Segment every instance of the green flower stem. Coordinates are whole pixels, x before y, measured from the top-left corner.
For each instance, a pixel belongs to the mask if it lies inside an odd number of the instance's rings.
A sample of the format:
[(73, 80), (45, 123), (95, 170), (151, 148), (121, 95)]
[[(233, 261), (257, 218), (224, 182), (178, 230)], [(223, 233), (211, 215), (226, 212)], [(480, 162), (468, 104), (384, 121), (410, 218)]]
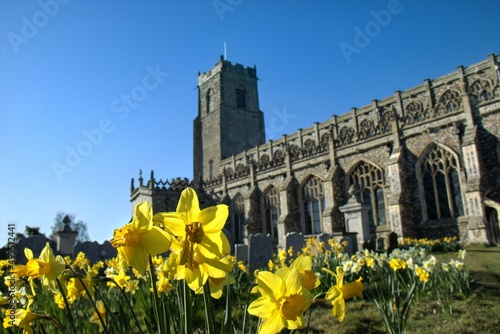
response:
[(229, 334), (233, 331), (231, 331), (232, 323), (232, 314), (231, 295), (231, 291), (230, 278), (229, 273), (226, 278), (226, 304), (222, 326), (222, 333), (225, 334)]
[(149, 261), (150, 273), (151, 283), (153, 290), (154, 301), (153, 306), (156, 320), (159, 331), (160, 334), (170, 334), (170, 328), (166, 325), (164, 317), (160, 317), (160, 310), (161, 306), (159, 301), (157, 288), (156, 284), (157, 280), (155, 270), (155, 268), (153, 264), (151, 255), (149, 255)]
[[(97, 314), (98, 319), (101, 323), (105, 333), (108, 333), (108, 329), (104, 320), (99, 312), (99, 310), (94, 300), (94, 299), (87, 288), (87, 286), (76, 272), (70, 266), (66, 266), (76, 278), (82, 285), (85, 292), (89, 298), (90, 302), (94, 308), (94, 310)], [(66, 301), (66, 297), (64, 300)], [(63, 296), (64, 298), (64, 293)]]
[(184, 333), (187, 334), (191, 334), (193, 333), (192, 322), (193, 324), (192, 313), (192, 307), (190, 295), (190, 289), (186, 281), (184, 279), (183, 282), (183, 286), (182, 284), (183, 289), (184, 309)]
[(248, 313), (248, 306), (250, 301), (251, 291), (256, 284), (255, 282), (253, 283), (252, 283), (248, 291), (245, 306), (245, 310), (242, 323), (242, 333), (245, 333), (246, 322)]
[(208, 279), (207, 281), (203, 287), (203, 294), (205, 309), (205, 313), (207, 324), (207, 333), (210, 334), (215, 334), (215, 317), (211, 299), (210, 289)]
[(86, 285), (76, 272), (70, 267), (68, 266), (71, 272), (72, 272), (82, 285), (99, 319), (103, 327), (105, 333), (109, 333), (106, 326), (105, 322), (100, 313), (95, 302)]
[(68, 301), (64, 292), (64, 290), (58, 278), (56, 278), (56, 281), (59, 289), (63, 298), (66, 308), (67, 312), (68, 310), (68, 315), (73, 331), (76, 333), (75, 321), (74, 321)]
[(131, 304), (127, 298), (127, 297), (123, 289), (119, 287), (119, 286), (115, 280), (111, 279), (110, 278), (110, 282), (112, 282), (120, 291), (126, 301), (126, 303), (128, 306), (130, 310), (133, 317), (135, 323), (140, 333), (145, 333), (141, 330), (139, 322), (133, 309)]

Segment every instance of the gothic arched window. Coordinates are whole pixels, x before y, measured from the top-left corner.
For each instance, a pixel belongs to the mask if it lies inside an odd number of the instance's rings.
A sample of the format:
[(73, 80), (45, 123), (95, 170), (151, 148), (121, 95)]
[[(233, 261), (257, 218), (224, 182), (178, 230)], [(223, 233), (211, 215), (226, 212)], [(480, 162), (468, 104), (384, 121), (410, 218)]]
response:
[(382, 169), (369, 163), (362, 161), (356, 165), (349, 175), (350, 185), (356, 185), (359, 190), (360, 199), (363, 204), (371, 206), (368, 213), (371, 227), (386, 225), (386, 213), (384, 193), (383, 187), (384, 185)]
[(233, 198), (231, 205), (232, 231), (234, 244), (238, 244), (243, 243), (244, 239), (245, 216), (244, 213), (245, 212), (244, 205), (244, 198), (239, 194)]
[(323, 230), (322, 225), (322, 213), (325, 207), (325, 203), (322, 182), (317, 176), (310, 176), (304, 184), (302, 190), (302, 201), (303, 213), (302, 230), (305, 235), (322, 233)]
[(264, 223), (265, 228), (264, 233), (269, 234), (274, 238), (278, 238), (278, 221), (280, 214), (280, 209), (279, 192), (276, 187), (270, 187), (263, 195), (263, 203)]
[(459, 168), (457, 160), (454, 154), (450, 151), (433, 143), (426, 151), (420, 160), (421, 182), (425, 207), (425, 217), (429, 220), (434, 220), (459, 217), (464, 214), (460, 183)]

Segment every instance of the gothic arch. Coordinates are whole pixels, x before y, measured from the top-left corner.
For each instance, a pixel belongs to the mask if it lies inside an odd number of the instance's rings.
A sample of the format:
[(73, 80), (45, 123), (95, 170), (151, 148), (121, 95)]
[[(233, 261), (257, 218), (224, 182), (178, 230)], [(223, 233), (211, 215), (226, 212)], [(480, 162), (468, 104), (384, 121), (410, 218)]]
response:
[(437, 100), (437, 104), (435, 108), (435, 116), (441, 116), (448, 113), (454, 112), (462, 109), (461, 92), (455, 89), (448, 89), (439, 96)]
[(232, 240), (233, 244), (238, 244), (243, 243), (246, 235), (245, 230), (246, 225), (245, 218), (245, 211), (244, 200), (243, 196), (238, 192), (232, 199), (230, 206), (230, 216), (231, 226), (230, 228), (232, 236)]
[(436, 221), (446, 219), (456, 218), (464, 215), (464, 203), (461, 182), (461, 169), (459, 155), (447, 146), (432, 142), (423, 151), (417, 161), (416, 170), (423, 221)]
[(384, 170), (380, 167), (370, 162), (363, 160), (361, 160), (351, 167), (347, 174), (346, 183), (346, 192), (354, 184), (359, 191), (359, 199), (364, 204), (370, 206), (369, 215), (370, 225), (373, 230), (377, 226), (387, 225), (386, 213), (385, 186)]
[(299, 232), (302, 232), (304, 235), (319, 234), (323, 232), (323, 228), (322, 224), (323, 218), (323, 212), (326, 206), (325, 201), (323, 185), (323, 179), (317, 175), (311, 174), (301, 180), (303, 181), (299, 184), (298, 199), (300, 215)]
[(280, 204), (280, 196), (278, 187), (273, 185), (269, 185), (262, 193), (261, 198), (261, 204), (262, 222), (263, 230), (264, 234), (270, 234), (273, 239), (278, 239), (278, 220), (281, 213)]
[(317, 146), (315, 140), (311, 138), (308, 138), (304, 143), (303, 153), (303, 157), (307, 157), (315, 155), (317, 151)]

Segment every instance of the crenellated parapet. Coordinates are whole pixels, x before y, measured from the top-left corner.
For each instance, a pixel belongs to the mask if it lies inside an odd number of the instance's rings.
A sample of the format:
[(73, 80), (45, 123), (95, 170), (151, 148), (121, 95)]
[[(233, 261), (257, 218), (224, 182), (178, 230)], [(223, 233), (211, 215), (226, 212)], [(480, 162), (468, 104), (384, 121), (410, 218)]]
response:
[(223, 69), (225, 73), (246, 76), (254, 78), (257, 78), (256, 71), (256, 67), (245, 67), (242, 65), (237, 63), (233, 64), (229, 61), (225, 60), (221, 57), (221, 59), (212, 69), (207, 72), (202, 72), (198, 74), (198, 82), (202, 83), (209, 79), (214, 75), (220, 73)]
[(218, 198), (207, 192), (203, 192), (193, 181), (186, 178), (173, 178), (169, 180), (155, 179), (153, 170), (150, 173), (150, 177), (147, 182), (142, 178), (142, 169), (139, 173), (138, 186), (135, 186), (135, 181), (132, 177), (131, 184), (131, 191), (130, 195), (131, 207), (131, 213), (134, 214), (135, 206), (140, 203), (146, 201), (150, 204), (153, 210), (153, 213), (162, 212), (175, 211), (182, 191), (189, 187), (196, 189), (199, 196), (200, 207), (206, 207), (218, 201)]

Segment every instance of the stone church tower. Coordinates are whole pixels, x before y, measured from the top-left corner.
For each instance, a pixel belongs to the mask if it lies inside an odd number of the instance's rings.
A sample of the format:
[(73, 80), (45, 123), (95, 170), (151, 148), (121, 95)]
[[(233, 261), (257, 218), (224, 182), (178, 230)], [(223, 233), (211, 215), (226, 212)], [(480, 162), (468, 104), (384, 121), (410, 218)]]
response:
[(222, 58), (209, 72), (198, 74), (198, 114), (194, 121), (194, 172), (193, 176), (196, 183), (202, 180), (211, 180), (220, 173), (220, 163), (223, 159), (260, 145), (265, 142), (264, 122), (263, 114), (259, 107), (256, 67), (244, 67), (239, 64), (232, 64)]

